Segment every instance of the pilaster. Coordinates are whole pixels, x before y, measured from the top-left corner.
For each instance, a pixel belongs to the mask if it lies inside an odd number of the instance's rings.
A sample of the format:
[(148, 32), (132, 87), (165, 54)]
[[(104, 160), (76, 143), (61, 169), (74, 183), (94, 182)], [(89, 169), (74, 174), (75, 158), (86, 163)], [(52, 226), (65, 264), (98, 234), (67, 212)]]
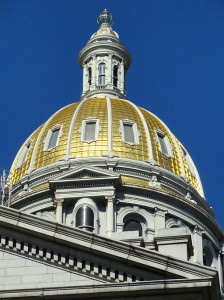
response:
[(54, 202), (56, 205), (56, 213), (55, 211), (56, 218), (56, 222), (61, 223), (62, 223), (63, 219), (63, 201), (65, 200), (61, 199), (55, 199)]
[(194, 257), (193, 259), (195, 263), (203, 264), (203, 250), (202, 235), (203, 231), (197, 226), (196, 225), (193, 232), (194, 248)]
[(111, 234), (114, 230), (114, 198), (116, 197), (112, 196), (105, 197), (107, 200), (106, 218), (106, 233), (108, 237), (111, 237)]

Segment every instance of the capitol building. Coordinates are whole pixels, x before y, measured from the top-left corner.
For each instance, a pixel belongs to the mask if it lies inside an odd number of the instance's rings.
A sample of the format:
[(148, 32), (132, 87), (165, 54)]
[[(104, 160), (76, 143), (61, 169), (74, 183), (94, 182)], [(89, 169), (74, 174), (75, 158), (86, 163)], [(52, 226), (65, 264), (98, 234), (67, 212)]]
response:
[(97, 19), (99, 27), (79, 54), (78, 60), (83, 73), (82, 93), (79, 102), (69, 104), (53, 114), (24, 141), (13, 162), (6, 190), (10, 190), (0, 207), (0, 299), (90, 299), (215, 300), (224, 299), (223, 288), (223, 231), (214, 218), (214, 213), (206, 201), (198, 172), (190, 155), (184, 146), (157, 116), (129, 100), (126, 91), (126, 75), (132, 60), (131, 55), (112, 27), (113, 16), (105, 9)]

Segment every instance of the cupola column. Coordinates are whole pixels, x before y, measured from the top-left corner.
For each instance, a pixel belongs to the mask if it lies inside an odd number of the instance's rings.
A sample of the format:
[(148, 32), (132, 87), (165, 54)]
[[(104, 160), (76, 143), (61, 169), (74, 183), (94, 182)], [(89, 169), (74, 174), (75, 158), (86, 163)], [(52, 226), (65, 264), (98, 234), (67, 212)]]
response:
[(110, 197), (105, 197), (107, 200), (106, 218), (106, 233), (108, 237), (111, 237), (111, 234), (114, 230), (114, 196), (108, 196)]
[(124, 93), (124, 81), (125, 83), (124, 78), (124, 61), (121, 61), (120, 68), (120, 87), (121, 93), (125, 94)]
[(92, 84), (94, 90), (96, 87), (96, 55), (93, 55), (92, 59), (93, 63), (92, 74)]
[(63, 201), (65, 200), (61, 199), (55, 199), (54, 203), (56, 204), (56, 210), (55, 214), (56, 218), (56, 222), (61, 223), (62, 223), (62, 219), (63, 207)]
[(108, 86), (112, 86), (112, 55), (113, 54), (109, 53), (108, 58), (108, 80), (107, 82)]
[(87, 68), (86, 64), (83, 64), (83, 93), (85, 93), (88, 89), (88, 75)]

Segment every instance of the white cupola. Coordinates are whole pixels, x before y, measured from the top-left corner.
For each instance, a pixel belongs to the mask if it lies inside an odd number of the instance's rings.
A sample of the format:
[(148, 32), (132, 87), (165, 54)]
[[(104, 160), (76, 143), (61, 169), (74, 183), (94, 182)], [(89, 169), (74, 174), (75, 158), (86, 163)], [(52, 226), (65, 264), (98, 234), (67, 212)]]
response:
[(83, 84), (82, 99), (92, 97), (100, 97), (108, 96), (122, 99), (126, 98), (125, 83), (125, 78), (126, 72), (130, 65), (131, 61), (131, 56), (128, 51), (121, 42), (117, 33), (112, 29), (113, 19), (111, 14), (105, 9), (100, 15), (97, 20), (100, 27), (98, 31), (92, 35), (86, 46), (83, 48), (79, 54), (79, 63), (83, 70)]

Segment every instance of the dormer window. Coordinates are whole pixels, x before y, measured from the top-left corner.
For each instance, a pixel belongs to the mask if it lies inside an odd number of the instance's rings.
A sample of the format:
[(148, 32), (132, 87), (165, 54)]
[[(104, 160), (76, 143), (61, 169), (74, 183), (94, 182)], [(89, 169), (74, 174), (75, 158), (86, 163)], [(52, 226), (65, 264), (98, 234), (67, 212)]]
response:
[(59, 138), (61, 137), (62, 133), (62, 126), (60, 125), (55, 125), (55, 126), (51, 128), (48, 132), (47, 136), (44, 142), (44, 151), (50, 150), (58, 146)]
[(190, 156), (184, 148), (182, 146), (182, 150), (188, 166), (190, 171), (193, 176), (195, 176), (195, 170), (192, 160)]
[(105, 63), (100, 63), (98, 69), (99, 70), (98, 83), (99, 86), (104, 86), (105, 84)]
[(17, 167), (18, 168), (22, 166), (22, 165), (26, 160), (28, 153), (29, 152), (32, 141), (30, 141), (23, 147), (25, 148), (23, 148), (18, 160)]
[(114, 65), (113, 70), (113, 83), (114, 87), (117, 87), (118, 85), (118, 66), (116, 65)]
[(84, 142), (90, 143), (91, 142), (98, 140), (99, 131), (100, 131), (99, 123), (99, 119), (91, 118), (83, 120), (81, 130), (80, 128), (81, 137), (81, 141)]
[(168, 138), (163, 132), (158, 130), (157, 132), (156, 130), (157, 140), (157, 141), (159, 145), (160, 151), (166, 155), (170, 157), (171, 155), (172, 157), (172, 146), (171, 146)]
[(130, 120), (122, 120), (121, 123), (120, 131), (122, 135), (122, 138), (124, 142), (130, 145), (135, 145), (139, 144), (139, 138), (140, 134), (137, 128), (137, 124), (134, 122)]
[(90, 66), (88, 69), (88, 81), (89, 87), (92, 83), (92, 69)]

